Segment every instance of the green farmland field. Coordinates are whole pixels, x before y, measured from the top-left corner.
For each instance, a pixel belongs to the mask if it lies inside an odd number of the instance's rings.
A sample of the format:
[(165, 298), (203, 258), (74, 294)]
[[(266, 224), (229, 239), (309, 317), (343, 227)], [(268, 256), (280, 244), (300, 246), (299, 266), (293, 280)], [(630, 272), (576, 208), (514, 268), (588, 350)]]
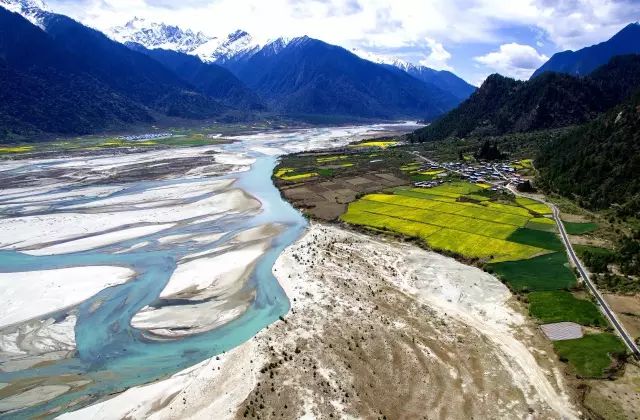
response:
[(512, 205), (508, 205), (499, 203), (490, 202), (486, 202), (481, 204), (492, 210), (518, 215), (528, 218), (532, 217), (530, 211), (525, 208)]
[(420, 238), (426, 241), (430, 235), (441, 229), (437, 226), (405, 220), (379, 214), (375, 214), (349, 209), (351, 210), (342, 216), (342, 220), (348, 223), (396, 232), (408, 236), (412, 236)]
[(586, 300), (578, 299), (569, 292), (565, 291), (549, 291), (545, 292), (533, 292), (528, 295), (530, 315), (544, 323), (567, 322), (574, 322), (585, 326), (606, 327), (607, 323), (598, 308), (593, 302)]
[(413, 189), (408, 189), (403, 187), (400, 187), (394, 190), (394, 195), (400, 195), (418, 198), (423, 199), (427, 199), (436, 201), (449, 202), (456, 202), (457, 198), (453, 197), (441, 196), (429, 194), (425, 191), (429, 190)]
[(517, 230), (507, 238), (510, 241), (524, 244), (555, 251), (564, 251), (564, 246), (557, 235), (553, 233), (525, 228), (517, 229)]
[(435, 196), (430, 197), (420, 193), (408, 195), (402, 193), (403, 198), (397, 195), (381, 194), (375, 194), (367, 195), (363, 200), (378, 201), (382, 201), (386, 203), (394, 204), (423, 209), (427, 208), (442, 213), (447, 213), (470, 218), (483, 220), (492, 223), (498, 223), (512, 225), (512, 232), (517, 227), (521, 227), (527, 224), (529, 219), (525, 217), (509, 213), (489, 209), (481, 205), (478, 205), (467, 202), (443, 201), (441, 197)]
[(554, 253), (540, 256), (526, 260), (502, 262), (488, 265), (489, 269), (494, 272), (507, 283), (516, 291), (544, 291), (568, 289), (575, 285), (576, 279), (572, 271), (568, 266), (568, 261), (565, 252), (556, 252)]
[(562, 221), (568, 234), (573, 235), (580, 235), (594, 231), (598, 228), (598, 225), (594, 223), (582, 223), (566, 222)]
[(611, 366), (612, 362), (611, 355), (624, 353), (626, 349), (624, 345), (615, 335), (607, 333), (590, 334), (578, 339), (558, 341), (554, 341), (554, 346), (561, 359), (569, 362), (575, 370), (577, 374), (584, 378), (600, 378), (606, 376), (606, 370)]
[(428, 190), (443, 193), (456, 194), (457, 196), (470, 194), (473, 193), (478, 192), (483, 190), (483, 188), (476, 185), (464, 182), (451, 182), (432, 188)]
[[(349, 211), (389, 216), (404, 220), (428, 224), (443, 228), (449, 228), (453, 230), (485, 236), (489, 239), (494, 238), (505, 239), (511, 235), (515, 229), (515, 226), (500, 223), (496, 223), (439, 211), (406, 206), (372, 200), (369, 200), (369, 196), (365, 196), (362, 200), (351, 204), (349, 207)], [(532, 250), (535, 252), (541, 251), (539, 250)], [(406, 196), (401, 198), (405, 200)]]

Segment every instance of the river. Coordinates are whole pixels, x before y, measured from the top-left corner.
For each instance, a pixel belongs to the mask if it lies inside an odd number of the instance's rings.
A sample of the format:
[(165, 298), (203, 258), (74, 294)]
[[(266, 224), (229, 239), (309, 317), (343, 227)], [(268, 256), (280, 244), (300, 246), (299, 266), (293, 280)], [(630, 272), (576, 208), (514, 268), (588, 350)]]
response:
[[(51, 416), (86, 406), (128, 388), (158, 380), (239, 345), (289, 311), (289, 301), (270, 270), (281, 251), (298, 238), (306, 226), (306, 219), (283, 200), (270, 178), (278, 156), (287, 152), (338, 146), (361, 138), (414, 129), (411, 124), (309, 129), (259, 133), (238, 137), (235, 142), (220, 146), (153, 151), (134, 154), (107, 154), (101, 152), (0, 162), (0, 181), (5, 187), (0, 195), (0, 289), (9, 301), (0, 331), (0, 412), (7, 416)], [(133, 274), (118, 283), (50, 310), (52, 302), (70, 302), (77, 290), (66, 277), (47, 287), (61, 289), (60, 297), (52, 290), (27, 294), (20, 282), (44, 281), (57, 270), (120, 269)], [(193, 284), (195, 278), (205, 281), (211, 276), (212, 284)], [(88, 281), (79, 270), (79, 282)]]

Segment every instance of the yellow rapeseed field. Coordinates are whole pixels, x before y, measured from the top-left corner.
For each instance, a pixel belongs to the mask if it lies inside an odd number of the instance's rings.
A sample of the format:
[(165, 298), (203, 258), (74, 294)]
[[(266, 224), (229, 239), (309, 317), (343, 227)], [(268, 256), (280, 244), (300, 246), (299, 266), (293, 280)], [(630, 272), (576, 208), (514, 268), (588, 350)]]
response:
[[(461, 196), (472, 196), (483, 188), (472, 184), (459, 182), (445, 184), (432, 188), (397, 188), (393, 194), (369, 194), (349, 205), (348, 211), (342, 216), (342, 220), (348, 223), (380, 229), (388, 230), (401, 234), (420, 238), (431, 247), (438, 250), (453, 252), (462, 256), (496, 262), (524, 259), (543, 254), (549, 251), (537, 247), (507, 240), (515, 231), (532, 223), (552, 227), (553, 221), (546, 218), (534, 217), (527, 208), (521, 207), (519, 202), (512, 205), (497, 203), (484, 200), (480, 202), (456, 201)], [(536, 202), (523, 201), (522, 205), (531, 206)]]

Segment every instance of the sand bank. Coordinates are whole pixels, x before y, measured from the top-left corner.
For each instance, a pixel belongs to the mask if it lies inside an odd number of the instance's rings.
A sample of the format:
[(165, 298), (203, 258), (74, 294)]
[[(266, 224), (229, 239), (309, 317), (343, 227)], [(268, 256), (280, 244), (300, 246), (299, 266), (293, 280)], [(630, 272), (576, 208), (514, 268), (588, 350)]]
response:
[(237, 407), (246, 397), (248, 391), (255, 386), (259, 368), (262, 362), (256, 353), (256, 343), (249, 341), (217, 358), (212, 358), (190, 368), (182, 371), (165, 380), (148, 385), (132, 388), (113, 398), (78, 411), (60, 415), (61, 420), (83, 420), (89, 418), (96, 420), (104, 420), (125, 418), (132, 419), (163, 419), (188, 418), (192, 419), (233, 418)]
[(177, 200), (184, 200), (205, 194), (226, 189), (232, 185), (234, 181), (233, 179), (225, 179), (223, 180), (206, 180), (175, 184), (152, 188), (137, 193), (129, 194), (121, 194), (116, 196), (67, 207), (67, 209), (98, 208), (108, 206), (132, 206), (134, 207), (148, 205), (153, 203)]
[(159, 224), (155, 225), (143, 226), (119, 230), (112, 232), (90, 236), (85, 238), (63, 242), (62, 243), (33, 250), (28, 250), (22, 251), (26, 254), (40, 256), (45, 255), (55, 255), (89, 250), (145, 236), (156, 233), (174, 226), (176, 224)]
[[(112, 211), (85, 213), (57, 213), (33, 216), (28, 216), (0, 219), (0, 248), (21, 250), (37, 246), (42, 247), (44, 237), (51, 246), (57, 242), (83, 238), (89, 235), (101, 233), (136, 224), (165, 223), (177, 222), (200, 217), (210, 217), (257, 210), (260, 208), (260, 203), (240, 189), (232, 189), (192, 202), (184, 204), (134, 210)], [(66, 247), (64, 252), (73, 252), (73, 247)]]
[(3, 297), (3, 310), (0, 314), (0, 327), (24, 322), (59, 310), (77, 305), (105, 288), (124, 283), (132, 278), (136, 274), (132, 270), (122, 267), (93, 266), (89, 267), (78, 267), (50, 270), (0, 274), (0, 293)]
[(231, 238), (228, 245), (187, 256), (181, 260), (165, 287), (160, 294), (158, 303), (144, 308), (133, 317), (131, 326), (164, 338), (178, 338), (211, 330), (236, 318), (245, 312), (255, 297), (254, 291), (245, 289), (245, 285), (258, 259), (262, 257), (269, 247), (271, 238), (280, 233), (281, 228), (273, 225), (265, 225), (243, 231)]

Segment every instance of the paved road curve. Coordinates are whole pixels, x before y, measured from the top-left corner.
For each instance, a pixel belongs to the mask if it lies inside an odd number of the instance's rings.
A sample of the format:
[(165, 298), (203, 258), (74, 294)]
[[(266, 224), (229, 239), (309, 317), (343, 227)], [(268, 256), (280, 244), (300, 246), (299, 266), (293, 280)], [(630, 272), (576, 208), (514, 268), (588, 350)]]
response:
[[(585, 284), (598, 302), (603, 313), (617, 332), (636, 359), (640, 360), (640, 350), (608, 304), (592, 282), (587, 271), (578, 257), (573, 248), (563, 223), (561, 221), (559, 209), (553, 204), (527, 194), (523, 194), (517, 191), (514, 186), (510, 185), (507, 187), (516, 195), (527, 197), (551, 207), (553, 218), (557, 225), (564, 245), (569, 256), (576, 267)], [(446, 168), (438, 163), (422, 156), (418, 152), (414, 152), (415, 155), (424, 161), (438, 166), (446, 170), (460, 174), (460, 172)], [(506, 179), (505, 175), (501, 175)]]

